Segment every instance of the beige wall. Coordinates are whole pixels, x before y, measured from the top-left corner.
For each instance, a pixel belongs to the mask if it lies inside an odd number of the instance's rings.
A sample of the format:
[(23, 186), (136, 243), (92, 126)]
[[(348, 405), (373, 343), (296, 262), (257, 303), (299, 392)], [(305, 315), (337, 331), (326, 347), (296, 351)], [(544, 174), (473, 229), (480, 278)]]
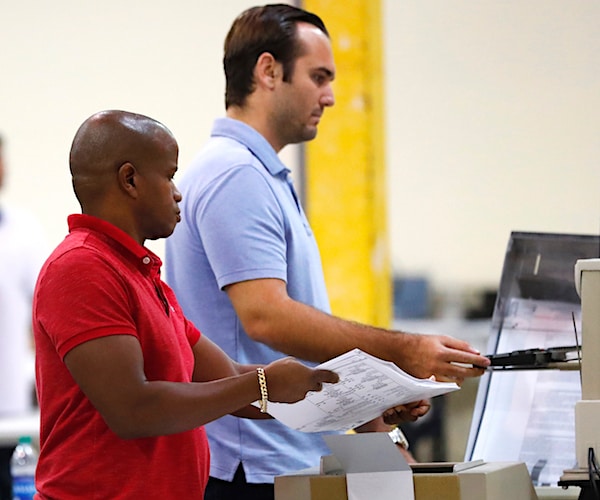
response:
[(6, 195), (11, 200), (28, 206), (42, 219), (52, 243), (60, 242), (66, 231), (65, 215), (80, 210), (71, 191), (68, 169), (68, 153), (73, 135), (83, 120), (96, 111), (111, 108), (125, 109), (149, 115), (165, 123), (177, 137), (180, 145), (180, 165), (185, 167), (208, 135), (213, 117), (223, 114), (222, 44), (229, 25), (239, 12), (252, 4), (249, 0), (228, 0), (224, 2), (181, 0), (170, 2), (155, 0), (104, 0), (100, 2), (85, 0), (60, 0), (53, 2), (30, 0), (19, 2), (0, 0), (0, 131), (5, 137), (10, 170)]
[(598, 34), (600, 3), (593, 0), (388, 0), (385, 30), (388, 70), (387, 86), (388, 121), (389, 200), (393, 263), (397, 272), (423, 272), (441, 286), (498, 284), (509, 231), (596, 233), (600, 232), (600, 38)]
[[(390, 236), (394, 268), (401, 274), (426, 273), (438, 286), (495, 285), (499, 279), (504, 250), (510, 230), (574, 232), (599, 232), (600, 221), (599, 187), (600, 74), (598, 70), (600, 2), (592, 0), (384, 0), (387, 87)], [(255, 3), (245, 0), (209, 1), (105, 0), (98, 2), (74, 0), (12, 2), (0, 0), (0, 132), (5, 136), (10, 175), (4, 197), (33, 211), (42, 220), (52, 245), (64, 237), (66, 215), (79, 210), (70, 187), (67, 159), (71, 140), (79, 124), (95, 110), (118, 107), (154, 116), (170, 127), (180, 142), (180, 165), (183, 170), (208, 135), (213, 117), (223, 115), (222, 41), (232, 20), (241, 10)]]

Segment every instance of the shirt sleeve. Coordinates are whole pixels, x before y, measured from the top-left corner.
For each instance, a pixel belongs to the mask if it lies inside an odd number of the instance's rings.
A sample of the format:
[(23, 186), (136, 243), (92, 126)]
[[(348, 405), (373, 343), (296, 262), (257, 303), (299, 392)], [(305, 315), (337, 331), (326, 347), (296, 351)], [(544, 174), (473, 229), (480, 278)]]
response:
[(130, 303), (126, 287), (117, 272), (96, 253), (80, 249), (66, 253), (56, 260), (49, 264), (40, 280), (35, 303), (34, 318), (50, 338), (62, 359), (73, 348), (82, 343), (100, 337), (118, 334), (127, 334), (137, 336), (137, 329), (129, 308)]
[(247, 165), (232, 169), (214, 181), (203, 197), (197, 209), (196, 219), (208, 260), (211, 264), (220, 288), (230, 284), (251, 279), (272, 278), (287, 280), (286, 247), (285, 235), (286, 227), (284, 215), (273, 188), (261, 173), (254, 166)]

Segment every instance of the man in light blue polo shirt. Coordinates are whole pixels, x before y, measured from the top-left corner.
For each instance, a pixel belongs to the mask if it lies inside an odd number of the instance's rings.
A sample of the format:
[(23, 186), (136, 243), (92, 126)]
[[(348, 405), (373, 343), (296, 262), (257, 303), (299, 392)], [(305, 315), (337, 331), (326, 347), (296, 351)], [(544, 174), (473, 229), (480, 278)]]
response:
[[(226, 292), (220, 291), (235, 283), (268, 278), (286, 283), (290, 298), (304, 301), (324, 311), (330, 311), (318, 250), (304, 213), (296, 201), (288, 177), (289, 170), (281, 162), (273, 149), (259, 133), (244, 123), (228, 118), (215, 121), (211, 140), (182, 178), (184, 196), (189, 202), (181, 205), (184, 227), (168, 245), (167, 280), (177, 287), (182, 307), (204, 334), (213, 339), (234, 359), (240, 362), (261, 363), (281, 358), (283, 354), (265, 343), (257, 342), (247, 335)], [(260, 421), (257, 426), (250, 420), (227, 417), (207, 425), (211, 449), (212, 475), (232, 480), (241, 460), (244, 466), (246, 479), (254, 483), (271, 483), (275, 475), (313, 465), (316, 456), (329, 453), (320, 435), (293, 431), (274, 420)]]
[[(209, 142), (178, 182), (182, 197), (182, 221), (167, 241), (166, 256), (167, 280), (174, 289), (187, 316), (233, 358), (242, 363), (265, 363), (289, 354), (312, 363), (322, 362), (357, 347), (371, 354), (393, 362), (415, 376), (458, 380), (483, 374), (483, 370), (464, 365), (486, 366), (490, 362), (465, 342), (448, 337), (395, 332), (347, 321), (331, 316), (317, 244), (289, 177), (289, 172), (276, 155), (285, 145), (314, 139), (323, 111), (335, 103), (331, 84), (336, 74), (328, 32), (318, 16), (288, 5), (269, 5), (248, 9), (235, 20), (225, 41), (226, 117), (216, 120)], [(320, 435), (295, 432), (274, 420), (261, 422), (225, 417), (206, 426), (211, 448), (211, 475), (205, 499), (243, 498), (272, 499), (274, 476), (318, 464), (320, 456), (329, 453)], [(428, 403), (420, 401), (399, 410), (408, 421), (427, 413)], [(384, 422), (378, 421), (368, 428), (373, 431)]]

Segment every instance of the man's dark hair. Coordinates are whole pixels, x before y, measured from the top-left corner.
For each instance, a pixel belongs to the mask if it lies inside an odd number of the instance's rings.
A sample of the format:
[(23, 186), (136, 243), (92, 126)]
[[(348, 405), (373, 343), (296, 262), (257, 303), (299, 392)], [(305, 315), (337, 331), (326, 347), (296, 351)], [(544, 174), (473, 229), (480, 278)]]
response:
[(242, 106), (248, 96), (254, 90), (253, 71), (259, 56), (267, 51), (283, 66), (283, 81), (291, 81), (295, 60), (303, 53), (296, 36), (298, 22), (304, 22), (315, 26), (328, 36), (327, 30), (322, 20), (316, 15), (299, 8), (285, 4), (271, 4), (248, 9), (238, 16), (232, 25), (225, 40), (223, 64), (226, 78), (225, 108), (233, 105)]

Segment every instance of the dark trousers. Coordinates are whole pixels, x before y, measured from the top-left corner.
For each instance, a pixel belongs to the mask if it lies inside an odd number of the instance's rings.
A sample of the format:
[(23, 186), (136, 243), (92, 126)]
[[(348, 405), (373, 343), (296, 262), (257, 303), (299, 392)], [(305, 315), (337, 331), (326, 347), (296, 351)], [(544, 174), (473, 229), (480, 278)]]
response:
[(10, 460), (15, 447), (14, 445), (10, 447), (0, 447), (0, 500), (12, 500), (12, 479), (10, 469)]
[(255, 484), (246, 482), (245, 474), (241, 462), (231, 482), (225, 481), (211, 477), (209, 479), (205, 493), (204, 500), (274, 500), (274, 485), (269, 483), (265, 484)]

